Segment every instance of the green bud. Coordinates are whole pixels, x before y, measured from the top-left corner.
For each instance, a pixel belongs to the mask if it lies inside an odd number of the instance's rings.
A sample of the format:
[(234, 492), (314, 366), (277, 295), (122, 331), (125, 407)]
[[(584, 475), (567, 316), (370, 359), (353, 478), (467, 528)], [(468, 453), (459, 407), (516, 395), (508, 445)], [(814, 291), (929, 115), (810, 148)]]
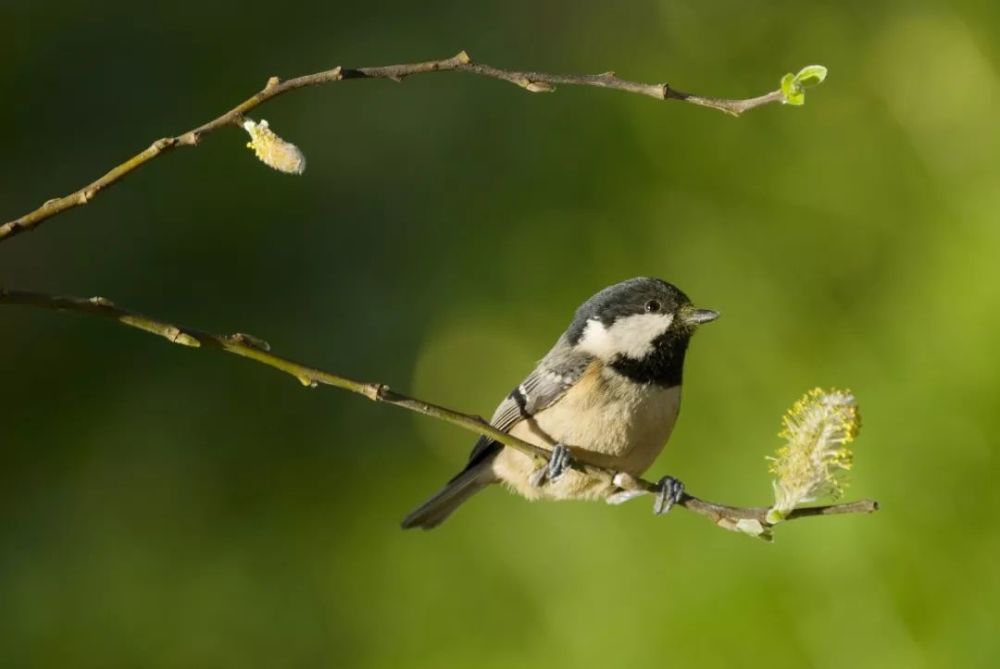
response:
[(804, 92), (801, 86), (796, 80), (796, 74), (788, 73), (781, 78), (781, 88), (784, 98), (783, 103), (795, 106), (800, 106), (804, 104)]
[(810, 65), (801, 69), (795, 76), (795, 81), (802, 87), (806, 88), (818, 85), (824, 81), (828, 72), (827, 68), (821, 65)]
[(824, 81), (828, 72), (827, 68), (821, 65), (810, 65), (802, 68), (797, 74), (788, 73), (781, 78), (780, 89), (783, 95), (783, 103), (798, 106), (803, 105), (805, 100), (804, 92), (806, 88), (818, 85)]

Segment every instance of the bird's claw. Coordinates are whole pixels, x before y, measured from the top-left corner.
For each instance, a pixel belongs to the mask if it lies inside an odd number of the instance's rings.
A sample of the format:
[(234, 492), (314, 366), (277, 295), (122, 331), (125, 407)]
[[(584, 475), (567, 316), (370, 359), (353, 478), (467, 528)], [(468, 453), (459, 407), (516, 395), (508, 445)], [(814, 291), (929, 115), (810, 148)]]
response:
[(661, 515), (669, 512), (673, 505), (679, 502), (685, 496), (684, 483), (673, 477), (668, 475), (660, 479), (657, 484), (658, 489), (654, 503), (654, 515)]
[(534, 472), (531, 477), (531, 484), (537, 488), (548, 482), (556, 481), (565, 471), (571, 465), (572, 457), (570, 449), (561, 443), (557, 443), (553, 448), (549, 457), (547, 464)]

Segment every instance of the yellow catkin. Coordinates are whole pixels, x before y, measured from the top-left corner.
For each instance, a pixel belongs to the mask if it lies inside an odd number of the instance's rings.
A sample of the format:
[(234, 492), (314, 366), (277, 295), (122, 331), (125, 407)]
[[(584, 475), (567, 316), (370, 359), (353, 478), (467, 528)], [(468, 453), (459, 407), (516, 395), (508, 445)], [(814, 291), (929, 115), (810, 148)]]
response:
[(774, 476), (775, 503), (768, 515), (769, 522), (777, 522), (799, 505), (825, 497), (837, 498), (843, 493), (844, 475), (852, 466), (853, 454), (848, 445), (856, 438), (860, 428), (860, 416), (855, 398), (850, 391), (833, 389), (828, 391), (816, 387), (796, 402), (783, 418), (783, 426), (779, 436), (786, 441), (770, 459), (770, 471)]
[(267, 121), (263, 119), (258, 123), (248, 119), (243, 124), (244, 129), (249, 133), (251, 140), (247, 145), (263, 163), (276, 170), (291, 174), (300, 174), (304, 172), (306, 163), (304, 154), (297, 146), (283, 139), (271, 130)]

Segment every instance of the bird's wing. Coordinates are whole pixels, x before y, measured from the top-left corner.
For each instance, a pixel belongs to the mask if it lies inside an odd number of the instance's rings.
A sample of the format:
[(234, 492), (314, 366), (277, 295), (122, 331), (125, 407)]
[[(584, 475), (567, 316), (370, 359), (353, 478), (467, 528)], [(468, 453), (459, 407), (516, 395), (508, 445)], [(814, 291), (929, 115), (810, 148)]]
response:
[[(542, 359), (530, 375), (520, 384), (510, 392), (497, 408), (490, 422), (497, 429), (507, 432), (520, 421), (533, 416), (557, 402), (578, 381), (594, 358), (588, 354), (573, 349), (562, 337), (554, 348)], [(467, 469), (487, 460), (500, 451), (502, 445), (487, 437), (481, 437), (476, 443), (470, 455)]]

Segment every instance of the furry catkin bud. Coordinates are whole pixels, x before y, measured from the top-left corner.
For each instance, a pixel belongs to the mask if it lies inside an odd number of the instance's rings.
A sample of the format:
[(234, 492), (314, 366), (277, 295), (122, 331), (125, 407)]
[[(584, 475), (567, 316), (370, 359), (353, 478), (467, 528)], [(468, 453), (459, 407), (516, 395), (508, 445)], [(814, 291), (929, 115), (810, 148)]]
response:
[(267, 120), (262, 120), (258, 123), (248, 119), (243, 122), (244, 129), (249, 133), (251, 140), (247, 145), (263, 163), (276, 170), (291, 174), (302, 174), (305, 169), (305, 157), (301, 150), (293, 144), (284, 140), (270, 129)]
[(839, 497), (843, 490), (845, 472), (851, 468), (853, 455), (848, 445), (855, 439), (860, 428), (860, 416), (854, 396), (848, 391), (832, 390), (828, 392), (816, 387), (795, 403), (783, 419), (783, 428), (779, 436), (786, 440), (785, 445), (779, 448), (774, 457), (769, 457), (775, 495), (775, 504), (768, 513), (767, 521), (773, 523), (783, 520), (790, 511), (805, 502), (811, 502), (822, 497)]

